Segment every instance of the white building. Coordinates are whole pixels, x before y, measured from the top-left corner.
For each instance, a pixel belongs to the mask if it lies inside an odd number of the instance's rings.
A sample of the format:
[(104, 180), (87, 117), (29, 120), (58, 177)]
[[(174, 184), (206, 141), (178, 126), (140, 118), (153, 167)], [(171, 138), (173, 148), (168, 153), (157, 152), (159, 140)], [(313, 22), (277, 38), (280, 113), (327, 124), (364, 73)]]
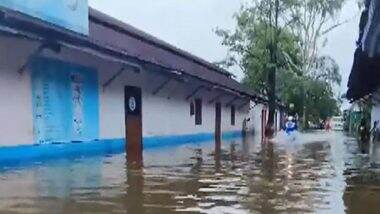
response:
[[(66, 148), (69, 145), (84, 149), (103, 147), (108, 143), (117, 148), (124, 148), (125, 138), (133, 150), (142, 150), (141, 144), (145, 147), (212, 140), (220, 136), (226, 138), (240, 136), (245, 125), (248, 132), (256, 128), (256, 134), (262, 133), (262, 125), (266, 123), (265, 98), (247, 89), (231, 78), (229, 73), (203, 60), (140, 31), (128, 25), (94, 10), (90, 10), (89, 21), (89, 36), (83, 36), (13, 11), (0, 9), (0, 98), (0, 116), (3, 125), (0, 131), (0, 156), (12, 158), (12, 153), (21, 148), (25, 156), (42, 155), (42, 151), (29, 154), (28, 149), (55, 148), (53, 145), (60, 144), (62, 151), (74, 151)], [(43, 144), (47, 147), (35, 147)]]

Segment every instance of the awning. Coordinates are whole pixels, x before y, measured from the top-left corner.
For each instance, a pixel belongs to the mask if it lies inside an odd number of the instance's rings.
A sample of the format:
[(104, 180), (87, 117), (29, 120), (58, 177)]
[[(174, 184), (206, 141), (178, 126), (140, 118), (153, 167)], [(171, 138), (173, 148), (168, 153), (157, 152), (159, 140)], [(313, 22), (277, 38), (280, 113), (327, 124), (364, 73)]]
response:
[(363, 52), (361, 48), (357, 48), (354, 57), (354, 62), (352, 70), (349, 78), (348, 85), (347, 97), (350, 101), (354, 101), (362, 98), (368, 95), (370, 95), (378, 89), (380, 85), (380, 57), (370, 57), (364, 52)]
[(359, 27), (360, 33), (357, 44), (357, 48), (354, 55), (354, 61), (348, 83), (347, 100), (354, 101), (370, 95), (376, 91), (380, 86), (380, 1), (374, 0), (367, 0), (365, 3), (365, 9), (362, 14)]

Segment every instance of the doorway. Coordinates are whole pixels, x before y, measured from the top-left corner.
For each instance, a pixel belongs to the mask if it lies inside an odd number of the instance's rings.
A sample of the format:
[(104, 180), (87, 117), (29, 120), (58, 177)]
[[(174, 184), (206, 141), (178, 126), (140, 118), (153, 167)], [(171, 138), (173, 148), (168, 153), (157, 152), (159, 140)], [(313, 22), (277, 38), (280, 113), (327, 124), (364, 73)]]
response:
[(221, 144), (221, 103), (216, 103), (215, 108), (215, 158), (214, 156), (217, 170), (220, 168), (220, 162)]
[(277, 111), (275, 112), (275, 116), (274, 121), (275, 119), (274, 126), (274, 132), (277, 133), (278, 129), (278, 115)]
[(216, 103), (215, 108), (215, 142), (218, 144), (220, 144), (221, 138), (221, 103)]
[(127, 161), (129, 166), (134, 168), (138, 168), (142, 167), (142, 152), (143, 148), (142, 141), (142, 108), (141, 89), (137, 87), (129, 86), (125, 86), (125, 116), (126, 138), (126, 145)]
[(263, 109), (261, 115), (261, 136), (263, 141), (265, 138), (265, 131), (267, 123), (267, 110), (265, 109)]

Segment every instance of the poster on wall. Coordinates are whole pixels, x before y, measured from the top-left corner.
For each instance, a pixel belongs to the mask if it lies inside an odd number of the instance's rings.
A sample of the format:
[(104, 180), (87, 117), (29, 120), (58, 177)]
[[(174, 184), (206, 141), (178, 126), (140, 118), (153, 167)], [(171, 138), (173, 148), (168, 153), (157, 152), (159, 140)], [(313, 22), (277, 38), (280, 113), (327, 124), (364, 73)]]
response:
[(97, 72), (87, 68), (73, 65), (62, 62), (44, 58), (33, 59), (32, 68), (32, 98), (34, 125), (34, 134), (36, 143), (40, 144), (47, 143), (61, 143), (77, 141), (89, 141), (98, 139), (99, 135), (99, 101)]
[(9, 9), (23, 13), (36, 18), (40, 19), (44, 21), (80, 34), (87, 35), (89, 34), (89, 15), (88, 0), (0, 0), (0, 7)]
[(72, 97), (73, 115), (72, 121), (73, 125), (73, 134), (74, 138), (79, 138), (82, 136), (83, 132), (83, 104), (84, 100), (83, 93), (83, 76), (77, 73), (73, 73), (70, 78), (71, 82)]

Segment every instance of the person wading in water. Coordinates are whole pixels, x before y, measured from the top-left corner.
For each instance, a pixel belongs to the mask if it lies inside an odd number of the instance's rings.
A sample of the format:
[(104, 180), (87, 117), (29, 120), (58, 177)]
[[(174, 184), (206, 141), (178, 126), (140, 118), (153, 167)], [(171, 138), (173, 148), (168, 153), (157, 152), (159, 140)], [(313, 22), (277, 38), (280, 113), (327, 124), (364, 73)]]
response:
[(358, 126), (358, 131), (359, 141), (362, 152), (363, 153), (365, 153), (369, 145), (370, 135), (369, 128), (368, 130), (367, 124), (365, 118), (363, 118), (360, 123), (359, 128)]

